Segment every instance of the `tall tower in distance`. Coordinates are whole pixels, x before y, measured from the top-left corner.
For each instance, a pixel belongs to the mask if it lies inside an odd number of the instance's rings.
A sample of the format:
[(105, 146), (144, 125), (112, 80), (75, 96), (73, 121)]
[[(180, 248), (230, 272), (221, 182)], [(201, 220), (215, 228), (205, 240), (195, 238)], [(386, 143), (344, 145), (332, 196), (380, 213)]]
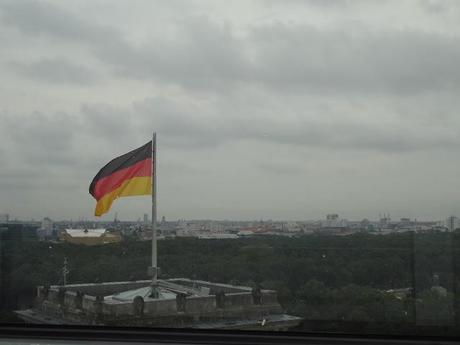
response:
[(3, 213), (5, 214), (0, 214), (0, 223), (8, 223), (9, 221), (9, 214), (7, 213)]
[(457, 228), (459, 227), (459, 219), (455, 216), (449, 216), (446, 220), (446, 226), (448, 229), (448, 231), (453, 231)]

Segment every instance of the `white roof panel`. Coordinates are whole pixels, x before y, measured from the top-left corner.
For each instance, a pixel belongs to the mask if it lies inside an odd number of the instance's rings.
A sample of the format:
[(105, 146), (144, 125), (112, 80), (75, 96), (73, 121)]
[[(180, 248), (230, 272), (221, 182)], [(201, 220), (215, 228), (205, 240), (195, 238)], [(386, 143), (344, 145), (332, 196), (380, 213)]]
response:
[(70, 235), (72, 237), (99, 237), (103, 235), (106, 231), (106, 229), (100, 228), (98, 229), (65, 229), (66, 233)]

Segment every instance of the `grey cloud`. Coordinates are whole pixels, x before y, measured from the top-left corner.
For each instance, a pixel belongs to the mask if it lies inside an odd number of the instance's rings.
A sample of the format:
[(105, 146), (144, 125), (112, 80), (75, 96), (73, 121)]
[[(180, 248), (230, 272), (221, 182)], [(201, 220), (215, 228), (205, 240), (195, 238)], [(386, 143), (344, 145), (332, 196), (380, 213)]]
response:
[(291, 5), (295, 5), (301, 7), (305, 7), (305, 5), (310, 5), (329, 8), (330, 7), (335, 7), (342, 8), (347, 7), (354, 3), (358, 3), (359, 0), (351, 0), (351, 4), (349, 0), (285, 0), (281, 2), (277, 0), (265, 0), (262, 2), (270, 6), (286, 6), (286, 4)]
[(162, 145), (172, 148), (189, 149), (198, 149), (214, 147), (224, 142), (228, 138), (219, 135), (219, 131), (225, 126), (214, 117), (215, 113), (208, 108), (202, 108), (189, 104), (183, 105), (176, 101), (165, 98), (157, 97), (137, 102), (129, 107), (116, 107), (105, 104), (85, 104), (81, 110), (81, 120), (84, 130), (88, 135), (102, 139), (106, 143), (114, 143), (121, 148), (132, 143), (132, 137), (145, 138), (150, 138), (153, 130), (161, 133)]
[(136, 102), (133, 106), (135, 114), (140, 114), (143, 124), (151, 124), (151, 128), (154, 128), (164, 134), (165, 142), (172, 147), (191, 148), (202, 148), (215, 146), (226, 140), (225, 134), (221, 132), (226, 121), (218, 117), (213, 106), (200, 106), (193, 104), (181, 104), (173, 100), (157, 97), (147, 99), (141, 102)]
[(36, 112), (31, 114), (2, 114), (2, 125), (0, 132), (7, 141), (3, 143), (8, 148), (7, 153), (21, 152), (21, 154), (13, 157), (9, 157), (8, 162), (10, 158), (17, 164), (31, 164), (37, 168), (42, 169), (47, 166), (62, 165), (68, 166), (75, 162), (72, 156), (68, 154), (72, 147), (76, 126), (76, 121), (71, 117), (66, 114), (56, 114), (52, 115)]
[[(319, 6), (324, 7), (322, 6), (329, 7), (337, 7), (341, 8), (346, 7), (350, 5), (350, 1), (348, 0), (309, 0), (305, 1), (299, 0), (294, 0), (294, 2), (302, 3), (304, 6), (306, 2), (307, 3), (312, 5)], [(360, 0), (355, 0), (351, 2), (357, 3)]]
[[(334, 155), (351, 157), (358, 152), (363, 152), (365, 158), (374, 152), (402, 155), (416, 151), (453, 148), (455, 153), (460, 145), (458, 126), (428, 124), (398, 118), (391, 122), (387, 119), (381, 123), (354, 120), (350, 118), (334, 121), (319, 118), (282, 120), (254, 113), (249, 124), (247, 118), (231, 116), (231, 109), (216, 117), (216, 109), (222, 109), (226, 105), (206, 104), (194, 105), (172, 99), (156, 97), (123, 108), (107, 105), (86, 105), (76, 114), (44, 114), (40, 113), (8, 115), (2, 114), (3, 125), (0, 132), (4, 139), (2, 147), (6, 153), (5, 161), (12, 164), (3, 167), (0, 176), (2, 189), (17, 193), (28, 190), (40, 195), (52, 195), (46, 188), (66, 189), (80, 192), (82, 204), (88, 205), (87, 184), (99, 168), (109, 159), (141, 144), (149, 138), (153, 129), (160, 133), (162, 167), (170, 188), (184, 188), (176, 186), (179, 179), (181, 186), (188, 184), (183, 172), (188, 176), (207, 176), (213, 180), (232, 179), (231, 173), (225, 174), (225, 161), (233, 159), (253, 174), (241, 183), (248, 183), (258, 176), (265, 176), (262, 185), (277, 176), (289, 176), (293, 179), (318, 174), (318, 169), (302, 167), (308, 161), (302, 154), (302, 149), (319, 149), (313, 156), (311, 150), (309, 157)], [(283, 152), (290, 152), (286, 157), (279, 157), (275, 163), (269, 159), (270, 154), (261, 154), (261, 150), (269, 150), (274, 147)], [(249, 155), (242, 157), (240, 152), (231, 152), (236, 144)], [(201, 177), (200, 183), (213, 183)], [(327, 170), (328, 165), (323, 162), (321, 169)], [(343, 161), (336, 161), (335, 165), (340, 167)], [(286, 180), (281, 180), (287, 187), (291, 188)], [(218, 178), (215, 171), (225, 175)], [(220, 157), (219, 153), (225, 153), (225, 158)], [(215, 161), (208, 157), (218, 157)], [(204, 173), (199, 172), (201, 165)]]
[(438, 14), (439, 13), (445, 12), (449, 6), (453, 5), (453, 4), (446, 0), (419, 0), (420, 5), (425, 11)]
[(33, 79), (53, 83), (77, 84), (86, 85), (94, 83), (96, 79), (97, 73), (82, 65), (72, 63), (66, 59), (60, 58), (51, 58), (49, 59), (44, 59), (30, 63), (15, 62), (11, 62), (10, 65), (13, 69), (22, 75)]
[[(325, 32), (307, 27), (278, 26), (253, 28), (247, 40), (238, 40), (229, 33), (219, 33), (219, 27), (211, 23), (202, 22), (201, 25), (208, 25), (207, 30), (200, 29), (186, 38), (186, 42), (179, 44), (174, 42), (157, 49), (150, 48), (133, 54), (134, 58), (116, 62), (126, 73), (136, 77), (143, 75), (153, 79), (157, 78), (191, 87), (192, 86), (214, 88), (220, 84), (253, 83), (270, 87), (279, 91), (300, 89), (316, 92), (381, 92), (385, 93), (418, 92), (443, 88), (457, 88), (460, 80), (460, 72), (456, 66), (460, 58), (460, 39), (433, 34), (409, 32), (386, 32), (366, 33), (359, 37), (341, 31)], [(210, 39), (203, 39), (199, 33), (205, 31), (214, 33)], [(193, 33), (196, 27), (190, 24), (186, 31)]]
[(133, 133), (133, 120), (132, 115), (129, 109), (125, 109), (113, 107), (106, 104), (86, 104), (81, 107), (82, 120), (85, 131), (90, 135), (101, 137), (109, 141), (113, 141), (122, 140), (123, 136), (127, 134)]
[(120, 74), (139, 79), (152, 79), (181, 84), (187, 87), (210, 88), (221, 88), (227, 83), (233, 83), (245, 79), (250, 73), (250, 66), (240, 41), (234, 37), (231, 27), (214, 23), (205, 16), (191, 18), (185, 22), (178, 23), (176, 34), (168, 40), (161, 37), (154, 37), (142, 46), (134, 48), (124, 41), (124, 48), (121, 52), (118, 43), (101, 46), (94, 51), (99, 57), (112, 64)]
[(460, 144), (458, 127), (452, 126), (452, 121), (441, 124), (426, 123), (410, 119), (399, 118), (393, 121), (369, 121), (355, 120), (351, 118), (338, 118), (333, 121), (325, 121), (320, 118), (312, 118), (308, 121), (309, 115), (296, 120), (281, 120), (274, 116), (261, 115), (257, 113), (251, 113), (251, 120), (248, 124), (248, 116), (238, 116), (229, 109), (222, 113), (222, 108), (214, 104), (206, 106), (195, 106), (188, 104), (179, 105), (172, 100), (157, 98), (153, 98), (134, 104), (132, 114), (139, 118), (131, 117), (132, 121), (150, 129), (154, 128), (163, 134), (166, 145), (186, 149), (191, 149), (211, 147), (241, 140), (256, 140), (262, 142), (302, 146), (316, 148), (326, 148), (338, 150), (359, 150), (393, 152), (450, 148), (457, 148)]
[(267, 162), (259, 164), (259, 168), (263, 171), (265, 172), (269, 172), (278, 175), (292, 175), (296, 174), (301, 173), (305, 170), (304, 169), (298, 165), (292, 164), (293, 163), (279, 162), (279, 161), (275, 163), (273, 162)]
[(456, 37), (450, 37), (439, 34), (393, 30), (377, 32), (361, 30), (358, 35), (348, 28), (326, 31), (304, 25), (286, 24), (275, 24), (249, 27), (247, 36), (236, 35), (231, 26), (215, 22), (204, 16), (196, 17), (177, 23), (175, 33), (168, 36), (153, 36), (150, 42), (133, 46), (115, 29), (101, 26), (79, 20), (53, 6), (34, 2), (30, 7), (20, 1), (3, 6), (5, 20), (25, 32), (40, 32), (65, 39), (73, 39), (86, 43), (98, 58), (109, 64), (119, 73), (132, 78), (160, 80), (192, 88), (218, 89), (238, 85), (242, 83), (261, 85), (287, 92), (296, 90), (312, 92), (370, 93), (389, 93), (394, 94), (423, 92), (429, 90), (459, 88), (460, 74), (457, 63), (460, 59), (460, 40)]
[(252, 41), (256, 47), (258, 64), (256, 68), (259, 79), (273, 85), (294, 88), (298, 86), (317, 92), (339, 91), (344, 92), (356, 91), (361, 92), (387, 92), (392, 93), (413, 92), (450, 87), (456, 87), (460, 77), (460, 73), (455, 65), (460, 57), (459, 39), (435, 34), (402, 31), (350, 33), (346, 31), (322, 31), (306, 26), (294, 27), (280, 24), (275, 26), (255, 28), (252, 32)]
[(187, 22), (179, 41), (154, 42), (139, 49), (127, 49), (124, 53), (116, 54), (117, 46), (100, 47), (97, 54), (115, 66), (125, 75), (140, 79), (150, 78), (162, 80), (190, 87), (213, 89), (228, 85), (236, 86), (240, 83), (264, 85), (279, 91), (300, 89), (315, 92), (346, 92), (410, 93), (443, 88), (458, 88), (460, 72), (456, 66), (460, 58), (460, 39), (434, 34), (402, 31), (378, 32), (367, 32), (357, 36), (344, 30), (327, 32), (304, 26), (278, 25), (251, 28), (247, 39), (236, 38), (230, 29), (202, 19), (198, 25), (195, 21)]
[[(212, 218), (225, 212), (248, 215), (256, 204), (263, 213), (271, 209), (268, 194), (284, 195), (287, 209), (298, 209), (295, 216), (304, 216), (304, 210), (349, 207), (349, 194), (362, 189), (362, 200), (356, 199), (356, 210), (381, 195), (376, 208), (391, 204), (431, 200), (421, 213), (447, 199), (451, 205), (458, 204), (453, 187), (458, 179), (458, 166), (454, 157), (460, 146), (460, 121), (457, 117), (460, 50), (459, 38), (453, 33), (442, 35), (435, 24), (422, 31), (395, 30), (391, 23), (377, 31), (353, 26), (345, 15), (328, 30), (301, 24), (285, 21), (281, 13), (278, 22), (258, 21), (258, 25), (243, 27), (239, 21), (226, 23), (218, 20), (226, 15), (212, 16), (214, 10), (173, 12), (166, 31), (149, 32), (148, 24), (138, 31), (122, 33), (108, 12), (104, 20), (114, 26), (105, 26), (89, 20), (83, 14), (94, 5), (77, 5), (76, 15), (48, 2), (11, 2), (0, 2), (0, 18), (10, 28), (4, 31), (33, 44), (8, 55), (17, 73), (9, 73), (4, 108), (18, 111), (0, 113), (1, 160), (0, 185), (14, 197), (0, 199), (2, 209), (26, 198), (29, 203), (24, 212), (48, 212), (41, 200), (47, 200), (57, 214), (90, 214), (92, 205), (87, 196), (87, 183), (107, 160), (149, 140), (152, 130), (159, 132), (162, 205), (169, 204), (171, 214), (178, 217), (202, 215)], [(113, 70), (112, 85), (94, 85), (93, 71), (84, 66)], [(331, 1), (326, 4), (313, 0), (315, 13), (340, 10), (352, 3)], [(65, 188), (76, 195), (74, 209), (66, 211), (55, 199)], [(59, 92), (52, 94), (57, 88), (44, 83), (38, 90), (28, 77), (59, 84)], [(32, 62), (21, 53), (34, 54), (51, 58)], [(131, 208), (133, 218), (138, 216), (143, 205), (142, 201)], [(208, 195), (197, 202), (196, 195), (204, 191)], [(83, 57), (77, 64), (70, 53)], [(88, 61), (100, 60), (101, 64), (87, 65)], [(68, 113), (49, 111), (61, 107)], [(76, 90), (72, 82), (86, 87)], [(412, 171), (413, 175), (401, 172), (402, 168)], [(244, 167), (244, 175), (234, 167)], [(299, 195), (299, 206), (293, 200)], [(303, 195), (314, 195), (309, 201)], [(135, 44), (127, 38), (135, 36)], [(18, 78), (19, 72), (28, 78)], [(18, 39), (18, 46), (26, 46)]]
[(264, 132), (255, 132), (248, 135), (246, 139), (253, 138), (268, 142), (317, 148), (340, 150), (357, 150), (391, 152), (398, 153), (408, 151), (459, 147), (458, 132), (452, 133), (448, 128), (439, 133), (431, 133), (432, 129), (428, 127), (422, 128), (410, 128), (411, 124), (397, 123), (394, 128), (379, 128), (378, 124), (365, 124), (353, 121), (345, 122), (338, 121), (334, 124), (316, 123), (293, 123), (282, 128), (273, 123), (272, 132), (268, 134)]
[(26, 0), (24, 1), (4, 1), (0, 6), (0, 15), (4, 22), (14, 26), (25, 33), (35, 35), (47, 35), (68, 40), (74, 40), (82, 42), (102, 42), (105, 40), (114, 39), (120, 34), (113, 28), (107, 28), (103, 26), (87, 22), (56, 6), (43, 1), (36, 1)]
[[(28, 190), (32, 195), (40, 189), (39, 195), (43, 193), (53, 193), (56, 189), (61, 191), (71, 189), (78, 190), (87, 189), (86, 183), (91, 177), (87, 170), (89, 165), (95, 170), (94, 155), (85, 146), (87, 138), (85, 134), (88, 130), (80, 119), (65, 113), (35, 113), (4, 113), (0, 114), (2, 121), (0, 132), (4, 153), (2, 169), (0, 173), (0, 184), (2, 190), (8, 190), (14, 194), (18, 192)], [(98, 148), (94, 146), (94, 140), (92, 150), (98, 152)]]
[[(458, 126), (452, 126), (452, 121), (438, 125), (399, 118), (393, 121), (371, 122), (354, 120), (350, 118), (333, 121), (323, 120), (319, 118), (288, 120), (281, 121), (275, 117), (252, 114), (250, 125), (244, 116), (233, 116), (230, 109), (217, 117), (216, 113), (223, 105), (194, 105), (158, 97), (147, 99), (124, 108), (105, 105), (85, 105), (78, 114), (46, 114), (38, 113), (13, 115), (2, 114), (1, 136), (6, 139), (2, 146), (5, 164), (0, 178), (14, 185), (31, 178), (28, 174), (15, 174), (16, 171), (27, 171), (39, 176), (68, 176), (70, 184), (90, 180), (92, 175), (108, 158), (141, 144), (150, 138), (152, 129), (158, 132), (163, 150), (177, 152), (214, 150), (238, 143), (247, 143), (247, 150), (253, 150), (251, 142), (257, 141), (260, 147), (280, 144), (289, 147), (299, 147), (336, 152), (366, 152), (401, 153), (425, 150), (458, 149), (460, 145)], [(271, 167), (263, 161), (255, 164), (274, 173), (294, 174), (303, 169), (288, 162)]]

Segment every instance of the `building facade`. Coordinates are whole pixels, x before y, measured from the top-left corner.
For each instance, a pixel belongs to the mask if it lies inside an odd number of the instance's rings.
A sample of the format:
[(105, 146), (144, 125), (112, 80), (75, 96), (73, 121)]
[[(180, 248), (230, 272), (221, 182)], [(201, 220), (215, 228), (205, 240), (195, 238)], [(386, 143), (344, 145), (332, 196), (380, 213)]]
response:
[(120, 242), (122, 239), (119, 234), (108, 233), (106, 229), (66, 229), (59, 234), (59, 241), (66, 242), (74, 244), (79, 244), (91, 246), (92, 245), (100, 245)]

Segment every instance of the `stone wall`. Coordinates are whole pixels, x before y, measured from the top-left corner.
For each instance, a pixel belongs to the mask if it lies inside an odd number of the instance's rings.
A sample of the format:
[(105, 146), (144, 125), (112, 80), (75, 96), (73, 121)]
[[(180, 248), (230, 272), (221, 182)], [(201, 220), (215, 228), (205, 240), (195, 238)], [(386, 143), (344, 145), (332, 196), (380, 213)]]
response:
[(161, 315), (167, 315), (176, 314), (177, 312), (176, 300), (174, 299), (167, 299), (163, 300), (146, 302), (144, 308), (144, 314)]
[(246, 292), (238, 293), (232, 293), (225, 296), (225, 303), (227, 307), (247, 306), (253, 304), (253, 300), (252, 295), (253, 294)]
[(95, 297), (93, 296), (84, 295), (83, 298), (83, 310), (90, 312), (95, 312)]
[(187, 297), (186, 302), (185, 312), (188, 313), (207, 313), (212, 312), (216, 310), (216, 300), (215, 296), (207, 296), (203, 297)]
[(270, 290), (262, 290), (262, 304), (279, 304), (276, 291)]

